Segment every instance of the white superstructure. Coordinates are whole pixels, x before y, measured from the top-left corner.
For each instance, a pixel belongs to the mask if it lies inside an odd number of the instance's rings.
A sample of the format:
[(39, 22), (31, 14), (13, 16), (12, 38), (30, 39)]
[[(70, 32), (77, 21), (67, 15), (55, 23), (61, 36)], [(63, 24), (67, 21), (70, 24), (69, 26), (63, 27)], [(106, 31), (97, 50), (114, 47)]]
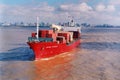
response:
[(69, 25), (65, 26), (62, 26), (62, 29), (65, 31), (79, 31), (81, 34), (81, 26), (76, 26), (75, 22), (74, 22), (72, 19), (70, 23), (69, 21)]

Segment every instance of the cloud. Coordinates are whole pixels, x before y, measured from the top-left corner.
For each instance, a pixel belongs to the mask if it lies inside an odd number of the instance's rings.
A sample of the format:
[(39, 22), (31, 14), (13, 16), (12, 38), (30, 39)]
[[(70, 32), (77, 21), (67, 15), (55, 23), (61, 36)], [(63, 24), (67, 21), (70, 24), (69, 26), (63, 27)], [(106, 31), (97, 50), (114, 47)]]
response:
[(0, 9), (4, 9), (2, 8), (7, 7), (5, 5), (1, 4), (0, 5)]
[(101, 4), (102, 5), (97, 5), (96, 8), (97, 11), (104, 11), (105, 10), (105, 6)]
[(109, 2), (107, 3), (114, 5), (120, 5), (120, 0), (109, 0)]
[(7, 6), (3, 4), (0, 4), (0, 14), (2, 14), (2, 12), (3, 12), (6, 7), (7, 9)]
[(106, 6), (102, 4), (100, 4), (96, 6), (96, 11), (103, 12), (112, 12), (116, 10), (114, 5), (108, 5)]
[(106, 9), (108, 11), (112, 12), (116, 10), (114, 5), (108, 5)]
[(37, 7), (36, 5), (33, 9), (32, 7), (34, 6), (31, 6), (32, 11), (33, 10), (35, 10), (38, 11), (36, 10), (46, 12), (51, 12), (55, 10), (55, 8), (51, 6), (50, 6), (46, 3), (40, 3), (40, 5), (39, 3)]
[(119, 24), (120, 18), (117, 16), (120, 16), (120, 12), (117, 12), (116, 7), (116, 6), (112, 4), (108, 4), (106, 5), (102, 4), (102, 3), (97, 5), (97, 3), (95, 6), (91, 6), (84, 2), (80, 3), (75, 3), (77, 4), (73, 3), (62, 4), (57, 5), (57, 8), (54, 4), (54, 6), (50, 5), (47, 3), (40, 3), (36, 5), (35, 4), (25, 5), (20, 6), (20, 5), (11, 6), (9, 5), (0, 5), (0, 10), (4, 10), (1, 12), (0, 13), (2, 16), (0, 20), (2, 21), (6, 21), (11, 22), (11, 21), (16, 22), (16, 21), (19, 22), (21, 21), (26, 22), (36, 22), (36, 16), (38, 16), (40, 17), (40, 21), (48, 22), (53, 23), (63, 22), (67, 22), (69, 21), (68, 16), (71, 15), (69, 16), (74, 16), (75, 21), (81, 23), (85, 22), (93, 24), (101, 24), (105, 23), (114, 24)]
[(49, 4), (43, 3), (41, 3), (37, 5), (25, 5), (21, 6), (15, 5), (16, 6), (4, 5), (0, 5), (0, 11), (3, 11), (1, 12), (2, 18), (1, 20), (5, 21), (9, 20), (7, 21), (23, 21), (27, 22), (34, 21), (35, 23), (35, 20), (36, 16), (40, 16), (41, 18), (41, 20), (46, 20), (47, 18), (51, 18), (53, 15), (54, 17), (53, 13), (55, 9), (54, 7), (47, 5)]
[(82, 12), (86, 12), (92, 10), (92, 7), (88, 6), (87, 3), (83, 3), (79, 4), (72, 4), (60, 5), (59, 9), (63, 11), (72, 11), (77, 12), (81, 11)]
[[(78, 18), (81, 12), (86, 12), (86, 13), (90, 11), (91, 9), (92, 11), (92, 7), (89, 6), (85, 3), (78, 4), (76, 5), (77, 4), (72, 4), (60, 5), (59, 7), (60, 11), (58, 12), (58, 8), (56, 8), (52, 6), (50, 6), (46, 3), (40, 3), (42, 4), (38, 4), (37, 6), (33, 5), (35, 6), (31, 5), (17, 6), (8, 6), (4, 9), (5, 11), (3, 12), (3, 16), (8, 17), (9, 20), (12, 21), (10, 20), (17, 21), (15, 20), (29, 22), (34, 20), (35, 22), (35, 17), (38, 16), (39, 16), (41, 21), (49, 21), (47, 22), (51, 21), (52, 22), (65, 21), (68, 16), (72, 14), (72, 16), (76, 15)], [(57, 11), (58, 13), (56, 13)], [(5, 17), (4, 19), (6, 19)]]

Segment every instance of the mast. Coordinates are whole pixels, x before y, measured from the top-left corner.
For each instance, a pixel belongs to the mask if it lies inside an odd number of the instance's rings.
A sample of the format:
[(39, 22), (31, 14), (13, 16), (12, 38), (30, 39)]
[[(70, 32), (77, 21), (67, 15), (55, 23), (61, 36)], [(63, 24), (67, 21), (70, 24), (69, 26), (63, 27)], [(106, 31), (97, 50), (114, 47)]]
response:
[(39, 37), (39, 17), (37, 15), (37, 35), (36, 36), (38, 40)]
[(75, 23), (73, 19), (75, 17), (71, 16), (68, 16), (69, 20), (70, 18), (69, 23), (70, 28), (71, 27), (75, 27)]

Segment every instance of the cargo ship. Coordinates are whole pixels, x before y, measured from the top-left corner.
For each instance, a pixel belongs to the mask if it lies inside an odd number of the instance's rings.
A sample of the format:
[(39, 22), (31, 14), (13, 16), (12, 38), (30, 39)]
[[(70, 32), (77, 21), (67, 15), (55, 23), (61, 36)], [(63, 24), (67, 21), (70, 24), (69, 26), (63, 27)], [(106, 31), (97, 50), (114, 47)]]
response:
[(66, 26), (66, 28), (70, 28), (74, 27), (76, 30), (69, 30), (71, 31), (64, 30), (65, 25), (64, 27), (56, 25), (51, 25), (51, 29), (47, 30), (49, 29), (43, 29), (39, 30), (39, 23), (38, 25), (39, 18), (37, 18), (37, 31), (32, 33), (31, 32), (31, 37), (28, 37), (28, 41), (27, 43), (29, 46), (33, 51), (35, 56), (35, 60), (41, 59), (42, 58), (46, 58), (53, 57), (53, 56), (61, 54), (65, 52), (69, 52), (70, 51), (76, 47), (80, 44), (80, 27), (77, 27), (75, 28), (75, 26)]

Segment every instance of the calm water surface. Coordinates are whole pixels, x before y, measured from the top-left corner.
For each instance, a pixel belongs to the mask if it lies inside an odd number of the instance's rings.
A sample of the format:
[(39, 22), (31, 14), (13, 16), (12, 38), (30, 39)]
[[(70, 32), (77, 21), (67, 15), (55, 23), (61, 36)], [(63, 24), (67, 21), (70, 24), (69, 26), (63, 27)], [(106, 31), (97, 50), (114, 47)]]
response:
[(27, 39), (31, 32), (35, 31), (35, 29), (33, 28), (22, 28), (18, 27), (16, 28), (12, 27), (10, 28), (0, 28), (0, 76), (1, 80), (120, 80), (120, 32), (120, 28), (106, 28), (84, 29), (83, 29), (81, 37), (81, 43), (77, 48), (70, 52), (61, 54), (54, 57), (42, 59), (38, 61), (33, 61), (34, 59), (32, 50), (29, 49), (26, 43)]

